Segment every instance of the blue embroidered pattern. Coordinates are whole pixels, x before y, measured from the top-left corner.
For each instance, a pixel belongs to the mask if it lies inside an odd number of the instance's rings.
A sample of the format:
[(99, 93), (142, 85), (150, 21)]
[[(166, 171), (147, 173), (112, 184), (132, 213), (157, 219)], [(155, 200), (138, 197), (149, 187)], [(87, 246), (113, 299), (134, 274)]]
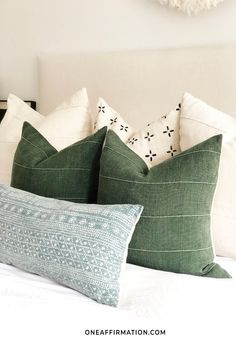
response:
[(138, 205), (98, 205), (78, 204), (42, 197), (6, 186), (0, 184), (0, 262), (13, 265), (27, 271), (47, 277), (80, 292), (101, 303), (117, 307), (119, 296), (119, 279), (122, 265), (126, 260), (128, 243), (142, 211), (142, 207)]

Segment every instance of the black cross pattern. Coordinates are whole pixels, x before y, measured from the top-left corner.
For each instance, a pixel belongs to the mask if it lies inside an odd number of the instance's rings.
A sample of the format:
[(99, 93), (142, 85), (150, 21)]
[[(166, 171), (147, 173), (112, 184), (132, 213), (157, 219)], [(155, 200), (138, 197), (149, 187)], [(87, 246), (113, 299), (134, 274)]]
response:
[(116, 116), (113, 120), (111, 117), (110, 121), (110, 125), (114, 125), (113, 124), (117, 123), (117, 118)]
[(169, 154), (171, 154), (171, 156), (174, 156), (174, 152), (178, 151), (175, 149), (173, 149), (173, 146), (170, 146), (170, 150), (166, 152)]
[(120, 125), (121, 126), (120, 130), (122, 131), (123, 129), (126, 133), (128, 130), (128, 126)]
[(151, 138), (154, 137), (154, 134), (149, 135), (151, 134), (148, 132), (147, 131), (147, 136), (143, 137), (146, 139), (150, 142)]
[(145, 155), (145, 157), (150, 158), (148, 159), (152, 162), (154, 156), (155, 158), (156, 154), (157, 153), (152, 153), (151, 149), (150, 151), (149, 149), (149, 154)]
[(181, 103), (179, 103), (177, 109), (176, 107), (176, 111), (180, 111), (181, 107)]
[(169, 137), (171, 137), (171, 133), (175, 131), (174, 130), (169, 128), (169, 126), (166, 126), (166, 130), (162, 132), (164, 133), (162, 134), (168, 134)]
[(134, 137), (128, 141), (128, 143), (133, 145), (137, 140), (138, 142), (138, 139)]
[(100, 114), (100, 112), (105, 113), (105, 106), (98, 106), (99, 112)]

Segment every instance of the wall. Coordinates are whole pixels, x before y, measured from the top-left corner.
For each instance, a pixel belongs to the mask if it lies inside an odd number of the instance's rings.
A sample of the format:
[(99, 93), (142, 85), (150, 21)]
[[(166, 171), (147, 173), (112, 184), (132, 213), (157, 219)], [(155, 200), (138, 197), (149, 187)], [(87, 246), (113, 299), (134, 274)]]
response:
[(226, 0), (215, 9), (191, 18), (185, 15), (161, 6), (154, 0), (19, 0), (0, 0), (0, 41), (1, 45), (0, 60), (0, 97), (5, 99), (10, 91), (24, 98), (37, 98), (37, 82), (36, 59), (38, 54), (53, 52), (66, 52), (96, 50), (135, 49), (181, 46), (192, 46), (196, 45), (236, 43), (236, 0)]

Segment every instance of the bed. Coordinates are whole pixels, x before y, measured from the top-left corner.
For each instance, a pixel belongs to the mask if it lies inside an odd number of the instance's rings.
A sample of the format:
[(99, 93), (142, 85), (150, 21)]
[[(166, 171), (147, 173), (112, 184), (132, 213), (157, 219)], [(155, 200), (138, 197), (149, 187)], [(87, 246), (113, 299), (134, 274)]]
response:
[[(1, 315), (1, 347), (6, 349), (5, 353), (26, 352), (50, 352), (61, 353), (65, 351), (78, 352), (82, 346), (86, 348), (88, 352), (94, 350), (97, 346), (107, 353), (115, 347), (124, 350), (131, 345), (137, 352), (141, 352), (147, 348), (157, 347), (163, 354), (175, 350), (187, 353), (193, 345), (192, 352), (196, 353), (208, 348), (217, 352), (234, 353), (234, 324), (236, 312), (235, 307), (236, 281), (210, 279), (164, 272), (144, 268), (129, 264), (125, 268), (122, 281), (120, 304), (117, 309), (101, 305), (71, 289), (58, 285), (44, 278), (24, 272), (13, 267), (1, 264), (0, 268), (1, 282), (0, 287), (1, 301), (0, 305)], [(103, 335), (91, 336), (85, 335), (85, 330), (104, 330), (109, 329), (122, 330), (149, 330), (156, 329), (167, 333), (157, 336), (113, 336)], [(216, 260), (236, 277), (236, 270), (235, 261), (227, 259)]]
[[(52, 353), (90, 351), (98, 350), (105, 352), (126, 350), (130, 348), (140, 353), (153, 347), (161, 353), (173, 351), (185, 353), (197, 353), (209, 351), (230, 353), (234, 351), (234, 323), (236, 315), (235, 299), (236, 295), (236, 260), (217, 256), (217, 262), (221, 265), (232, 275), (232, 279), (216, 279), (170, 273), (133, 265), (126, 263), (121, 282), (121, 294), (118, 309), (99, 304), (75, 291), (33, 274), (27, 273), (8, 265), (0, 264), (0, 283), (1, 343), (2, 353)], [(175, 106), (184, 91), (190, 91), (229, 114), (236, 115), (234, 88), (236, 80), (236, 47), (224, 47), (186, 48), (178, 49), (104, 53), (91, 53), (44, 55), (38, 59), (39, 99), (39, 110), (43, 113), (47, 113), (65, 97), (81, 87), (87, 87), (94, 107), (98, 96), (103, 96), (123, 113), (131, 124), (138, 127)], [(158, 335), (88, 335), (87, 331), (93, 329), (112, 329), (116, 330), (125, 329), (158, 329)]]

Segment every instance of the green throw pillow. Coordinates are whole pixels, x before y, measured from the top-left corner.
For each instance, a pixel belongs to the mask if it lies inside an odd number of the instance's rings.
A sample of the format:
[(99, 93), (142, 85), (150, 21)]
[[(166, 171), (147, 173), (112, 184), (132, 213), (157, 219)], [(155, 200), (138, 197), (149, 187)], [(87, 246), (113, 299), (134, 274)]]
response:
[(42, 196), (82, 203), (97, 203), (97, 196), (100, 156), (107, 128), (103, 128), (96, 133), (58, 152), (35, 128), (33, 128), (29, 123), (25, 122), (23, 127), (21, 140), (17, 148), (14, 159), (12, 174), (11, 186)]
[(173, 272), (227, 278), (231, 276), (217, 264), (213, 263), (214, 255), (212, 244), (210, 227), (211, 221), (211, 207), (218, 176), (218, 169), (221, 149), (222, 135), (213, 137), (198, 145), (160, 164), (149, 169), (143, 160), (124, 144), (114, 132), (109, 130), (100, 163), (100, 174), (98, 196), (98, 203), (105, 204), (116, 204), (120, 203), (139, 204), (144, 205), (144, 210), (131, 241), (129, 245), (128, 262), (146, 267)]

